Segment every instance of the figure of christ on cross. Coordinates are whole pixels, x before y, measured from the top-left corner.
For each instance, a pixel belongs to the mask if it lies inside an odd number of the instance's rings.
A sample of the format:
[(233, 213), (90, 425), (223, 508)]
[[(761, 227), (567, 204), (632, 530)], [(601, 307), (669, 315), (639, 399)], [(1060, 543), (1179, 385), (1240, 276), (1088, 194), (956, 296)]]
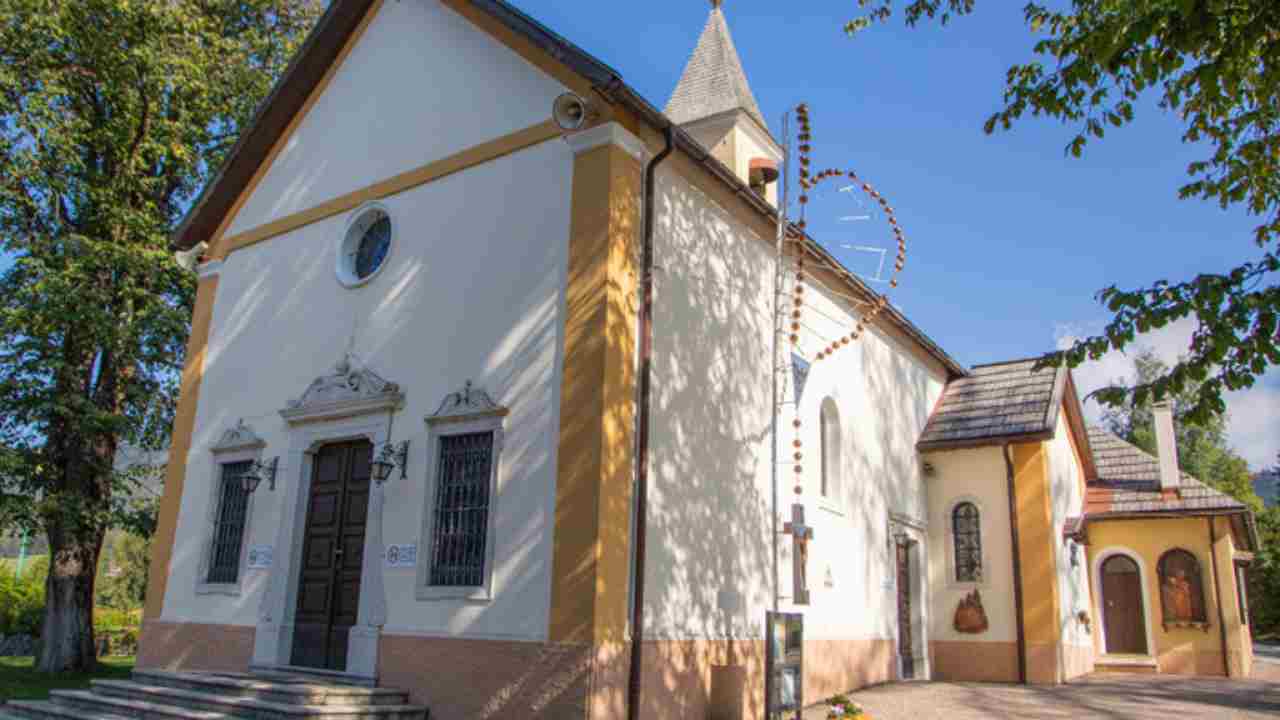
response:
[(793, 572), (793, 603), (799, 605), (809, 605), (809, 594), (807, 578), (808, 543), (814, 538), (813, 529), (805, 525), (804, 508), (802, 504), (793, 504), (792, 509), (792, 520), (784, 525), (784, 533), (792, 536), (793, 548), (792, 556)]

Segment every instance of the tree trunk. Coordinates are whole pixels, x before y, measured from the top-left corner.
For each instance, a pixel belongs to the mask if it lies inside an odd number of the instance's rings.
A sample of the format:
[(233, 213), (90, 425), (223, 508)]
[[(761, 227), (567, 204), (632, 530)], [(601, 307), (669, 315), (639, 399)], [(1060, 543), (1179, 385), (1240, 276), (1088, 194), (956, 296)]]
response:
[(87, 672), (95, 670), (97, 662), (93, 628), (94, 587), (98, 556), (102, 546), (102, 532), (96, 533), (96, 538), (88, 543), (69, 541), (65, 534), (52, 529), (49, 533), (50, 547), (50, 565), (46, 583), (46, 605), (37, 670), (44, 673)]

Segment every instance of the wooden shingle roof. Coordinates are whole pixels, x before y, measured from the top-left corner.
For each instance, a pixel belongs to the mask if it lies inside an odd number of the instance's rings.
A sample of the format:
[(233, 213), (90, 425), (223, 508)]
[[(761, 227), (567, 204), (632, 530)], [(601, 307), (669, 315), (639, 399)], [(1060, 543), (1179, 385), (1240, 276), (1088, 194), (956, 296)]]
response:
[(1246, 505), (1228, 495), (1206, 485), (1186, 472), (1181, 472), (1181, 485), (1177, 490), (1161, 490), (1158, 458), (1099, 427), (1089, 426), (1089, 435), (1098, 471), (1098, 478), (1089, 482), (1087, 510), (1089, 517), (1151, 513), (1243, 512), (1249, 510)]
[(710, 16), (673, 95), (664, 112), (674, 123), (685, 124), (733, 110), (743, 110), (764, 129), (768, 128), (748, 82), (722, 10), (719, 6), (713, 6)]
[(1035, 370), (1039, 358), (975, 367), (969, 376), (954, 380), (949, 384), (917, 443), (919, 450), (936, 450), (1019, 440), (1046, 439), (1054, 433), (1069, 373), (1064, 367)]

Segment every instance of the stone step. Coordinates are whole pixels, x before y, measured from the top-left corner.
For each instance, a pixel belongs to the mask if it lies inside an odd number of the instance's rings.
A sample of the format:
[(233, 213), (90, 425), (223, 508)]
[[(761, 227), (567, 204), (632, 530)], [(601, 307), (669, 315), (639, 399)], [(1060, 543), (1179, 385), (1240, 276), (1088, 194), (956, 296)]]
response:
[(173, 672), (154, 670), (135, 670), (132, 675), (134, 681), (141, 684), (228, 696), (251, 698), (278, 704), (313, 705), (401, 705), (408, 702), (407, 692), (387, 688), (371, 688), (352, 685), (315, 682), (305, 678), (270, 677), (254, 674)]
[[(237, 720), (237, 716), (218, 712), (193, 710), (189, 708), (101, 695), (93, 692), (80, 690), (56, 690), (50, 692), (50, 703), (60, 708), (76, 713), (65, 717), (80, 717), (100, 715), (113, 716), (146, 720)], [(247, 718), (252, 716), (241, 716)]]
[(185, 720), (222, 720), (226, 718), (252, 718), (256, 720), (427, 720), (426, 707), (405, 705), (293, 705), (267, 702), (245, 697), (235, 697), (124, 681), (94, 680), (91, 692), (75, 691), (55, 691), (49, 697), (54, 703), (93, 711), (123, 714), (129, 717), (142, 717), (163, 720), (178, 718)]
[(286, 681), (304, 681), (325, 684), (338, 684), (365, 687), (376, 687), (376, 679), (346, 672), (287, 665), (277, 666), (251, 665), (249, 669), (251, 676), (264, 679)]
[(71, 708), (55, 704), (49, 701), (12, 700), (5, 704), (0, 706), (0, 720), (129, 720), (129, 716), (100, 712), (87, 712), (81, 709)]

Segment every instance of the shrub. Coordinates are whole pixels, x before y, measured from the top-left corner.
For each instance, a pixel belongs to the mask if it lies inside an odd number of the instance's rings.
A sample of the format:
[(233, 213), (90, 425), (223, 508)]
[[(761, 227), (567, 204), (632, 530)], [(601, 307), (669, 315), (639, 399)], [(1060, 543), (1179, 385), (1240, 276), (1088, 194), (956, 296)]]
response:
[(45, 582), (48, 566), (47, 556), (40, 556), (32, 560), (24, 569), (20, 577), (16, 577), (10, 572), (0, 573), (0, 634), (26, 634), (39, 636), (44, 614)]

